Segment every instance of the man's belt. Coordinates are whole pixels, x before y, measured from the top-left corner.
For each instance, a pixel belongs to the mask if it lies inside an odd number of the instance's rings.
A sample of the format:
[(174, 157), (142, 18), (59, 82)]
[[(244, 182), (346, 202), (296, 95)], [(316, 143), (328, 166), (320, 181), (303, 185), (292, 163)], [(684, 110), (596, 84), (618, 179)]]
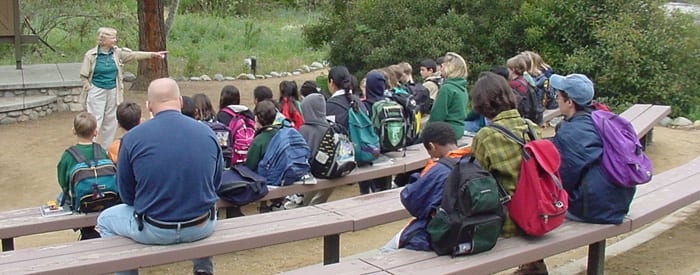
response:
[(156, 227), (164, 229), (172, 229), (185, 228), (198, 225), (204, 222), (208, 219), (213, 219), (216, 214), (216, 210), (213, 206), (208, 212), (200, 216), (190, 220), (181, 222), (166, 222), (155, 220), (144, 215), (142, 216), (144, 221)]

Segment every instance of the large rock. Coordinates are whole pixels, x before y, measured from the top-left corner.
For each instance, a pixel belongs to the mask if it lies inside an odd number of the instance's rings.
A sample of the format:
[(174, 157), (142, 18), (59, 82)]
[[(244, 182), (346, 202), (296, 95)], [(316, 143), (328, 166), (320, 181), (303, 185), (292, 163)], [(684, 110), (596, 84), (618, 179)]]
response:
[(200, 81), (202, 80), (201, 77), (190, 77), (190, 79), (188, 80), (193, 81)]
[(129, 72), (124, 72), (123, 75), (123, 81), (128, 82), (132, 82), (136, 80), (136, 76), (133, 73)]
[(225, 78), (224, 76), (224, 80), (228, 81), (232, 81), (236, 79), (236, 78), (230, 76), (226, 76)]
[(274, 77), (279, 77), (281, 76), (280, 73), (273, 71), (274, 72), (270, 72), (269, 74)]
[(671, 124), (675, 126), (682, 127), (689, 126), (693, 124), (693, 122), (688, 119), (684, 117), (679, 117), (675, 119), (674, 119)]
[(659, 123), (659, 125), (666, 127), (668, 127), (673, 121), (670, 117), (666, 116), (668, 117), (664, 117)]
[(211, 77), (207, 76), (209, 75), (203, 74), (205, 75), (200, 76), (201, 80), (206, 81), (210, 81), (212, 80)]
[(308, 73), (309, 72), (311, 72), (311, 70), (310, 66), (307, 65), (303, 65), (302, 68), (304, 71)]
[(297, 75), (301, 75), (301, 72), (297, 71), (293, 71), (295, 72), (291, 72), (293, 73), (291, 74), (296, 76)]
[(263, 75), (259, 74), (254, 76), (256, 77), (255, 78), (259, 79), (263, 79), (266, 77)]
[(78, 103), (70, 103), (72, 104), (68, 104), (69, 109), (72, 113), (73, 112), (83, 111), (84, 109), (82, 105)]
[(243, 73), (239, 74), (236, 78), (237, 79), (243, 80), (247, 79), (247, 74)]
[(316, 62), (318, 61), (314, 62), (310, 65), (310, 67), (315, 68), (322, 68), (324, 67), (322, 63), (320, 62)]
[(219, 81), (223, 81), (225, 79), (223, 75), (221, 74), (215, 74), (213, 78), (214, 80)]
[(251, 80), (255, 80), (256, 78), (256, 76), (252, 74), (246, 74), (246, 79)]

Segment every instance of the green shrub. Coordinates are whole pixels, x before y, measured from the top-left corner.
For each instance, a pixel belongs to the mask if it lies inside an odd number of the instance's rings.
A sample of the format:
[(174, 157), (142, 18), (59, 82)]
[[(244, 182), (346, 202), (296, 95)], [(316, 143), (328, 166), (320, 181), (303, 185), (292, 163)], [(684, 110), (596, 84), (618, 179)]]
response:
[(524, 50), (532, 50), (539, 53), (559, 74), (580, 73), (588, 75), (596, 84), (596, 94), (615, 108), (624, 108), (635, 103), (672, 104), (675, 115), (689, 112), (700, 103), (700, 49), (700, 33), (690, 16), (675, 13), (668, 16), (660, 6), (664, 2), (655, 0), (610, 0), (606, 1), (588, 0), (459, 1), (446, 0), (424, 1), (394, 0), (357, 0), (350, 3), (336, 4), (332, 12), (315, 24), (305, 28), (304, 35), (307, 42), (314, 46), (330, 45), (329, 60), (332, 64), (343, 64), (359, 76), (372, 69), (404, 61), (416, 64), (426, 57), (435, 58), (451, 50), (464, 56), (470, 66), (470, 83), (474, 82), (480, 71), (487, 70)]

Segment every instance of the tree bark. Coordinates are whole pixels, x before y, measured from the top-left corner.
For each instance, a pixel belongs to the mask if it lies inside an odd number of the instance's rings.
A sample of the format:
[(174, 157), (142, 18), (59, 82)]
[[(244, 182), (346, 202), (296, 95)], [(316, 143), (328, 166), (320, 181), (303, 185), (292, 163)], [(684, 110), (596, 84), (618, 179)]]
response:
[[(164, 4), (163, 0), (150, 0), (148, 1), (138, 1), (139, 41), (139, 49), (142, 51), (163, 51), (167, 49), (166, 44), (166, 38), (167, 34), (164, 22)], [(138, 72), (137, 77), (130, 90), (138, 90), (145, 91), (152, 80), (168, 76), (167, 59), (151, 58), (150, 59), (140, 60), (138, 64)]]

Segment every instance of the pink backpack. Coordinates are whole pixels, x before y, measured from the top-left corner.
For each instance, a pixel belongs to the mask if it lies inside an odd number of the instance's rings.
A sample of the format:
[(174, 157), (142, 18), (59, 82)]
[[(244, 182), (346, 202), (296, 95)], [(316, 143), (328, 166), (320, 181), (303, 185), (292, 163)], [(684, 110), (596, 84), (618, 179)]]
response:
[(247, 157), (248, 150), (253, 140), (255, 133), (255, 121), (252, 112), (249, 110), (238, 112), (233, 111), (230, 107), (226, 107), (220, 110), (232, 116), (228, 126), (231, 132), (231, 166), (236, 164), (245, 162)]

